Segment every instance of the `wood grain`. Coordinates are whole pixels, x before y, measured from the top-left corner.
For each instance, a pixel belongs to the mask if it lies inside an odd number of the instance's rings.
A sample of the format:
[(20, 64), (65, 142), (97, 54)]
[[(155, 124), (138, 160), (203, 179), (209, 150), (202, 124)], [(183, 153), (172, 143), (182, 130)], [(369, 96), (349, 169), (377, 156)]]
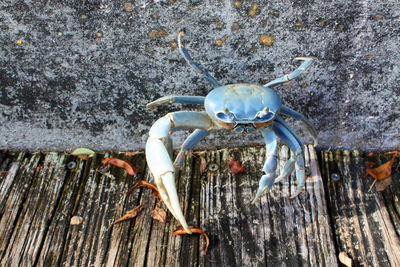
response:
[[(303, 194), (292, 200), (288, 198), (297, 186), (294, 174), (282, 183), (274, 185), (270, 193), (264, 196), (254, 205), (250, 204), (256, 192), (265, 157), (265, 148), (255, 147), (196, 152), (186, 157), (184, 166), (176, 175), (177, 188), (182, 208), (189, 225), (201, 227), (210, 237), (210, 247), (204, 257), (205, 241), (201, 235), (172, 236), (173, 230), (179, 225), (168, 212), (166, 224), (152, 219), (150, 212), (157, 206), (166, 209), (146, 188), (135, 189), (128, 197), (126, 193), (135, 183), (143, 179), (154, 183), (147, 169), (143, 153), (135, 154), (114, 153), (98, 154), (85, 161), (63, 153), (17, 153), (13, 156), (2, 154), (0, 158), (1, 169), (9, 171), (0, 173), (0, 266), (263, 266), (267, 265), (292, 266), (338, 266), (338, 256), (341, 251), (352, 259), (356, 266), (400, 266), (399, 220), (399, 170), (394, 170), (392, 175), (393, 183), (384, 192), (368, 191), (373, 179), (364, 179), (366, 155), (358, 151), (321, 151), (319, 159), (313, 146), (306, 146), (306, 165), (310, 171)], [(130, 161), (140, 169), (137, 177), (128, 175), (124, 169), (113, 166), (99, 168), (104, 157), (114, 157)], [(135, 219), (112, 225), (115, 220), (138, 205), (143, 205), (144, 209)], [(230, 156), (243, 163), (247, 171), (243, 174), (232, 174), (227, 166)], [(281, 146), (279, 152), (279, 168), (281, 169), (291, 153), (286, 146)], [(82, 225), (70, 225), (71, 216), (83, 217)], [(208, 162), (204, 171), (200, 171), (201, 161), (200, 155)], [(71, 171), (65, 166), (73, 160), (78, 164)], [(374, 160), (385, 163), (386, 157), (380, 153)], [(333, 172), (340, 176), (340, 181), (334, 181), (330, 178)]]

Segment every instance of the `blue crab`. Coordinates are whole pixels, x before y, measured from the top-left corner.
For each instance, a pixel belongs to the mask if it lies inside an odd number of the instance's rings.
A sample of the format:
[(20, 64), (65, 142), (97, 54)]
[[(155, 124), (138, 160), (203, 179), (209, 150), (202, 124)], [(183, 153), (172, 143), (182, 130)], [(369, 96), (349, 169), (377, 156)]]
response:
[[(294, 71), (262, 86), (251, 84), (236, 84), (222, 85), (213, 77), (193, 61), (186, 48), (182, 46), (181, 38), (183, 31), (178, 34), (178, 46), (180, 52), (188, 64), (195, 70), (197, 74), (203, 77), (215, 87), (206, 97), (200, 96), (181, 96), (171, 95), (162, 97), (148, 104), (146, 108), (155, 111), (158, 105), (169, 103), (196, 104), (204, 105), (206, 112), (184, 111), (172, 112), (157, 120), (151, 127), (146, 145), (146, 159), (150, 170), (164, 202), (171, 213), (181, 224), (187, 232), (191, 232), (181, 210), (175, 185), (175, 173), (183, 164), (185, 155), (212, 130), (229, 129), (239, 133), (260, 130), (266, 143), (266, 159), (263, 169), (264, 175), (260, 178), (257, 192), (252, 204), (256, 202), (262, 195), (270, 190), (274, 182), (278, 182), (287, 177), (295, 168), (296, 172), (297, 188), (291, 199), (300, 194), (305, 183), (304, 145), (300, 139), (281, 117), (281, 115), (290, 116), (303, 122), (314, 141), (314, 145), (317, 145), (317, 134), (311, 122), (301, 114), (282, 104), (280, 96), (271, 87), (285, 83), (299, 76), (312, 63), (312, 58), (306, 57), (298, 57), (294, 60), (301, 61), (301, 65)], [(174, 162), (172, 162), (172, 142), (170, 136), (171, 131), (182, 129), (195, 129), (183, 143)], [(294, 152), (285, 164), (278, 178), (276, 172), (278, 160), (277, 136)]]

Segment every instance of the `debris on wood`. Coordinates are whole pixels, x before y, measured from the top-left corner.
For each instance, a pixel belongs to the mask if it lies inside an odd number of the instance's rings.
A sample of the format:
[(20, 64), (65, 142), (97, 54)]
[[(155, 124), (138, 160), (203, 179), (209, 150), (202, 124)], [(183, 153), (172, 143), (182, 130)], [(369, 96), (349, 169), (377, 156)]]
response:
[(201, 161), (200, 166), (200, 174), (203, 174), (205, 171), (207, 167), (207, 162), (205, 158), (203, 156), (199, 155)]
[(231, 172), (235, 174), (245, 173), (246, 171), (246, 170), (242, 163), (238, 161), (235, 161), (231, 156), (229, 159), (228, 165)]
[(391, 186), (392, 181), (392, 177), (390, 175), (389, 177), (382, 180), (375, 180), (376, 182), (375, 187), (376, 191), (381, 192), (379, 191), (384, 191), (390, 184)]
[(129, 175), (136, 176), (138, 171), (138, 168), (127, 161), (115, 158), (106, 158), (102, 161), (102, 165), (103, 167), (109, 164), (125, 169)]
[(115, 176), (108, 172), (103, 172), (98, 169), (95, 170), (102, 175), (106, 176), (107, 177), (112, 180), (115, 180), (116, 179)]
[(76, 148), (71, 154), (71, 155), (78, 156), (78, 158), (83, 159), (81, 160), (86, 160), (91, 157), (92, 157), (96, 154), (93, 150), (86, 148)]
[(127, 156), (135, 156), (139, 154), (143, 154), (144, 153), (139, 151), (135, 151), (133, 152), (125, 152), (124, 154)]
[(142, 211), (143, 207), (144, 206), (140, 205), (135, 208), (129, 211), (123, 216), (112, 223), (112, 224), (116, 224), (123, 221), (135, 218), (138, 214)]
[[(206, 240), (206, 247), (204, 253), (204, 254), (206, 257), (206, 253), (209, 246), (209, 239), (207, 235), (200, 227), (190, 226), (189, 225), (189, 229), (193, 232), (192, 233), (200, 234), (204, 236)], [(173, 232), (174, 235), (181, 235), (188, 234), (184, 229), (182, 226), (178, 226)]]
[(151, 215), (153, 219), (160, 221), (162, 223), (166, 223), (166, 215), (167, 217), (165, 210), (157, 206), (156, 206), (154, 210), (151, 211)]
[(352, 265), (352, 260), (351, 258), (347, 256), (346, 252), (342, 251), (339, 254), (339, 261), (344, 265), (347, 267), (351, 267)]
[(393, 152), (388, 152), (384, 154), (393, 154), (393, 155), (392, 159), (385, 163), (375, 168), (371, 169), (371, 165), (372, 166), (376, 164), (372, 162), (367, 162), (367, 172), (365, 177), (371, 176), (372, 177), (376, 180), (382, 180), (390, 176), (392, 172), (392, 166), (395, 159), (395, 157), (400, 153), (397, 151), (391, 151)]
[(148, 188), (151, 189), (152, 193), (152, 195), (158, 198), (161, 203), (163, 201), (157, 187), (155, 185), (144, 180), (141, 180), (132, 187), (128, 190), (127, 195), (128, 197), (132, 191), (137, 188), (142, 187)]
[(81, 225), (83, 222), (83, 217), (79, 216), (73, 216), (72, 218), (71, 216), (70, 225)]

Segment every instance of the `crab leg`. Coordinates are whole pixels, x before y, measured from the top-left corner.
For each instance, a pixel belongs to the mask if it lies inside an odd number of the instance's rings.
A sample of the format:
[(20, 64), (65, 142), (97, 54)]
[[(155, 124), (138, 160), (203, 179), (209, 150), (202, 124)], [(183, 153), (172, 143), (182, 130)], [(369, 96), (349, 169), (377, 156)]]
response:
[(297, 57), (293, 60), (298, 61), (303, 61), (303, 62), (296, 70), (289, 74), (285, 75), (270, 82), (264, 85), (264, 87), (270, 87), (274, 86), (291, 81), (297, 77), (307, 69), (311, 64), (313, 59), (309, 57)]
[[(277, 183), (288, 177), (293, 171), (295, 166), (296, 158), (295, 154), (293, 154), (290, 158), (285, 164), (279, 176), (275, 179), (275, 183)], [(301, 148), (302, 152), (304, 151), (304, 146), (301, 140), (290, 127), (282, 118), (276, 116), (275, 120), (285, 127), (296, 139)]]
[(150, 170), (153, 175), (161, 196), (165, 204), (172, 214), (181, 224), (188, 233), (191, 233), (180, 207), (175, 184), (175, 172), (173, 164), (165, 144), (169, 137), (169, 134), (172, 129), (181, 128), (203, 129), (207, 130), (212, 128), (213, 124), (210, 118), (205, 113), (195, 112), (176, 112), (174, 113), (170, 113), (156, 121), (150, 130), (148, 139), (146, 145), (146, 159)]
[(190, 152), (190, 150), (208, 134), (208, 131), (204, 129), (196, 129), (194, 132), (189, 135), (182, 145), (180, 150), (175, 160), (173, 166), (174, 164), (175, 169), (179, 169), (183, 164), (185, 155)]
[(182, 96), (168, 95), (170, 96), (165, 96), (158, 99), (149, 103), (146, 105), (147, 109), (154, 111), (157, 111), (157, 106), (159, 106), (166, 103), (173, 103), (192, 104), (204, 104), (205, 97), (201, 96)]
[(184, 58), (190, 67), (195, 70), (197, 74), (201, 77), (203, 77), (214, 86), (218, 87), (222, 85), (212, 76), (207, 72), (202, 69), (201, 68), (197, 63), (193, 61), (186, 48), (182, 46), (181, 39), (182, 34), (183, 36), (183, 32), (182, 29), (179, 33), (178, 38), (178, 44), (179, 50), (181, 54)]
[(314, 142), (314, 146), (317, 146), (318, 142), (317, 135), (317, 133), (314, 127), (310, 121), (302, 114), (286, 106), (282, 105), (280, 112), (280, 113), (293, 117), (293, 118), (301, 120), (305, 125), (307, 130), (310, 134), (312, 137)]
[[(277, 121), (273, 125), (273, 129), (280, 139), (286, 144), (287, 144), (294, 154), (296, 174), (297, 186), (296, 192), (289, 198), (294, 198), (300, 194), (305, 184), (305, 167), (303, 151), (302, 145), (298, 141), (295, 135), (284, 125)], [(289, 171), (294, 167), (291, 167), (292, 163), (286, 163), (284, 167), (283, 173), (289, 174)]]
[(277, 162), (278, 152), (277, 145), (276, 136), (274, 132), (271, 128), (260, 128), (262, 133), (266, 144), (266, 160), (263, 167), (264, 174), (259, 181), (259, 187), (257, 191), (256, 195), (251, 204), (253, 204), (265, 193), (269, 192), (274, 182), (276, 176)]

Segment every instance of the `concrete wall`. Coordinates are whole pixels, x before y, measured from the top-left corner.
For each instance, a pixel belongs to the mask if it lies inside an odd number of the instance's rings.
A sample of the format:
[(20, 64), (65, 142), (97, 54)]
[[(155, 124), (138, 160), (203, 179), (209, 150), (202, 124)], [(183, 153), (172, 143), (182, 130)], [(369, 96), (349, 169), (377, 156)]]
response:
[[(146, 110), (144, 104), (161, 96), (172, 94), (205, 95), (213, 88), (193, 72), (186, 64), (176, 48), (176, 38), (180, 29), (185, 29), (184, 41), (194, 58), (223, 84), (243, 82), (261, 84), (294, 70), (298, 65), (292, 61), (295, 56), (313, 56), (315, 61), (308, 71), (289, 85), (276, 87), (285, 104), (306, 115), (315, 125), (318, 131), (321, 146), (336, 148), (382, 149), (395, 147), (399, 143), (400, 51), (400, 5), (398, 0), (278, 1), (170, 1), (137, 0), (127, 4), (123, 1), (85, 1), (71, 0), (63, 1), (7, 0), (0, 3), (0, 149), (59, 150), (70, 150), (76, 147), (90, 147), (96, 150), (134, 150), (143, 148), (149, 128), (156, 119), (169, 111), (196, 108), (192, 106), (166, 105), (157, 113)], [(247, 144), (262, 143), (261, 134), (245, 135), (224, 131), (212, 134), (199, 146), (210, 148)], [(299, 122), (288, 121), (307, 143), (311, 139), (302, 132)], [(181, 143), (187, 132), (173, 134), (177, 144)], [(273, 36), (273, 43), (263, 42), (262, 35)]]

